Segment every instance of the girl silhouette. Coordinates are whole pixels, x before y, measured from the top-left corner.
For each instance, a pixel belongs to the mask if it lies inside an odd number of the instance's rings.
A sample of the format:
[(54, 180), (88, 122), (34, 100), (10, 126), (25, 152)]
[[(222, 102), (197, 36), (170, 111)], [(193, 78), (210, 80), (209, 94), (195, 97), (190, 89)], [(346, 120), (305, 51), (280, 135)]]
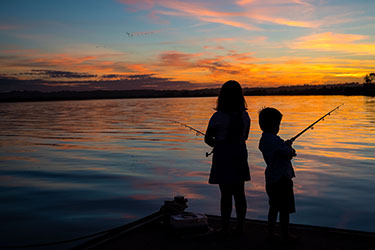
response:
[(237, 81), (231, 80), (222, 85), (217, 101), (216, 111), (210, 119), (205, 136), (205, 143), (214, 148), (213, 153), (212, 163), (209, 180), (209, 184), (218, 184), (221, 192), (221, 200), (220, 205), (222, 220), (222, 230), (225, 234), (229, 229), (229, 222), (232, 210), (232, 196), (234, 196), (237, 219), (237, 226), (236, 231), (241, 234), (243, 230), (243, 224), (246, 214), (247, 206), (244, 188), (245, 182), (250, 180), (250, 174), (247, 160), (248, 156), (246, 145), (250, 127), (250, 118), (247, 112), (247, 105), (242, 90), (241, 86)]

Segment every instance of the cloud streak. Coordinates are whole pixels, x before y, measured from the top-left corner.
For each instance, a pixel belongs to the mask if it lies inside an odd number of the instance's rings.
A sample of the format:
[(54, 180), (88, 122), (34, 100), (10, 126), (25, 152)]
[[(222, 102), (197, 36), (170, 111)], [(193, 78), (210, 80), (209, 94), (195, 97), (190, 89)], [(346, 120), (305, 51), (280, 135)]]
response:
[(367, 41), (371, 41), (369, 36), (349, 34), (342, 34), (338, 33), (326, 32), (327, 33), (322, 33), (310, 35), (298, 38), (297, 40), (291, 43), (290, 48), (295, 49), (300, 49), (321, 51), (340, 52), (362, 55), (375, 54), (375, 42), (364, 42)]
[(72, 72), (66, 71), (46, 70), (37, 70), (33, 69), (35, 70), (31, 70), (31, 72), (20, 73), (20, 75), (29, 75), (46, 77), (51, 78), (90, 78), (97, 77), (97, 75), (93, 74), (84, 73)]
[(161, 7), (161, 9), (152, 10), (153, 15), (162, 15), (169, 16), (188, 17), (193, 18), (202, 21), (212, 23), (223, 24), (229, 26), (240, 28), (248, 30), (261, 30), (261, 28), (257, 27), (249, 22), (244, 21), (240, 21), (235, 18), (243, 17), (243, 13), (239, 12), (229, 12), (217, 11), (213, 10), (213, 6), (208, 5), (204, 2), (187, 2), (171, 0), (149, 1), (139, 1), (123, 0), (119, 2), (121, 2), (131, 6), (135, 6), (136, 9), (151, 9), (155, 7)]
[[(224, 5), (215, 1), (200, 1), (188, 2), (172, 0), (157, 0), (159, 1), (143, 0), (136, 1), (130, 0), (121, 0), (120, 2), (132, 7), (136, 10), (149, 10), (155, 15), (173, 16), (193, 18), (202, 21), (212, 23), (222, 24), (247, 30), (253, 30), (257, 31), (264, 30), (257, 24), (268, 23), (285, 26), (309, 28), (316, 28), (321, 26), (325, 23), (316, 13), (316, 9), (313, 5), (303, 1), (294, 0), (282, 1), (264, 1), (256, 0), (250, 1), (248, 0), (238, 1), (234, 3), (227, 3)], [(218, 7), (228, 9), (232, 9), (235, 11), (218, 11)], [(336, 20), (340, 16), (336, 16)]]
[(13, 25), (0, 24), (0, 31), (3, 30), (15, 30), (20, 28), (19, 26)]
[(66, 81), (62, 81), (42, 80), (38, 79), (32, 80), (24, 80), (12, 76), (0, 75), (0, 92), (23, 91), (40, 91), (44, 92), (63, 91), (82, 91), (105, 90), (109, 91), (116, 90), (142, 90), (151, 89), (168, 90), (191, 89), (197, 88), (201, 86), (185, 81), (178, 81), (167, 78), (159, 77), (152, 75), (134, 75), (122, 76), (122, 79), (116, 80), (100, 80), (72, 81), (74, 80)]

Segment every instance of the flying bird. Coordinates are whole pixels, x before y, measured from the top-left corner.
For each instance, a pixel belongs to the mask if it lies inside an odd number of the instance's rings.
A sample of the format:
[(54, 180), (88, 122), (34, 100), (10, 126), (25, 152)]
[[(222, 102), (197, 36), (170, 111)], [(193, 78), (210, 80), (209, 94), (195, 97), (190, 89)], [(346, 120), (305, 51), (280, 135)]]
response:
[(130, 37), (138, 36), (142, 36), (149, 35), (161, 32), (160, 30), (156, 30), (158, 31), (154, 31), (140, 32), (126, 32), (126, 34)]

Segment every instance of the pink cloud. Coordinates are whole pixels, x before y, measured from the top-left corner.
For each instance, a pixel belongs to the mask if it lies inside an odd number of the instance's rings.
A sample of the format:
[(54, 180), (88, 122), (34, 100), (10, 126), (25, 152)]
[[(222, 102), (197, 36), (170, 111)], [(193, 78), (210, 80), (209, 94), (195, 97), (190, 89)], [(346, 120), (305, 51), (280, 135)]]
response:
[(0, 30), (14, 30), (19, 28), (19, 26), (13, 25), (1, 25), (0, 23)]
[(222, 46), (203, 46), (204, 49), (217, 50), (223, 50), (226, 49)]
[(316, 21), (299, 21), (286, 18), (280, 17), (264, 14), (265, 15), (259, 14), (249, 14), (248, 17), (256, 19), (257, 21), (274, 23), (282, 25), (298, 27), (312, 28), (316, 28), (320, 26), (322, 22)]
[(260, 28), (255, 26), (248, 21), (240, 20), (235, 20), (235, 18), (239, 18), (243, 17), (243, 12), (235, 12), (215, 11), (213, 6), (204, 2), (187, 2), (172, 0), (146, 1), (136, 1), (124, 0), (119, 2), (121, 2), (131, 6), (135, 6), (135, 8), (146, 9), (141, 7), (147, 6), (150, 10), (156, 6), (164, 8), (162, 9), (152, 10), (153, 16), (157, 15), (192, 17), (201, 21), (222, 24), (234, 27), (241, 28), (248, 30), (261, 30)]
[[(224, 7), (222, 3), (199, 1), (194, 2), (171, 0), (161, 0), (157, 1), (143, 0), (137, 1), (125, 0), (121, 2), (139, 9), (152, 9), (153, 16), (159, 15), (191, 17), (201, 21), (222, 24), (248, 30), (262, 30), (253, 24), (258, 23), (262, 23), (266, 22), (289, 26), (299, 27), (314, 28), (318, 27), (322, 24), (322, 20), (318, 19), (314, 20), (310, 20), (315, 12), (315, 7), (309, 3), (299, 0), (262, 1), (258, 0), (243, 0), (227, 4)], [(233, 7), (239, 7), (240, 11), (219, 11), (218, 8), (233, 9)]]
[(202, 17), (199, 19), (207, 22), (223, 24), (234, 27), (246, 29), (244, 30), (262, 30), (262, 29), (250, 24), (251, 23), (246, 23), (235, 21), (230, 20), (223, 18)]

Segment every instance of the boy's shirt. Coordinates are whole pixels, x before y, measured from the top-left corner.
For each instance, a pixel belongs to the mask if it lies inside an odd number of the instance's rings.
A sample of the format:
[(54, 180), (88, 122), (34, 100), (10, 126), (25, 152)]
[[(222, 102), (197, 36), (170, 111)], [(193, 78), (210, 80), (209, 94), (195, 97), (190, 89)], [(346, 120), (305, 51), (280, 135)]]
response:
[(292, 178), (296, 176), (295, 175), (291, 161), (291, 157), (290, 156), (293, 150), (292, 148), (285, 144), (284, 140), (283, 140), (278, 136), (274, 134), (268, 133), (263, 133), (259, 143), (259, 148), (262, 153), (267, 166), (265, 172), (266, 179), (266, 183), (270, 183), (278, 181), (282, 177)]

